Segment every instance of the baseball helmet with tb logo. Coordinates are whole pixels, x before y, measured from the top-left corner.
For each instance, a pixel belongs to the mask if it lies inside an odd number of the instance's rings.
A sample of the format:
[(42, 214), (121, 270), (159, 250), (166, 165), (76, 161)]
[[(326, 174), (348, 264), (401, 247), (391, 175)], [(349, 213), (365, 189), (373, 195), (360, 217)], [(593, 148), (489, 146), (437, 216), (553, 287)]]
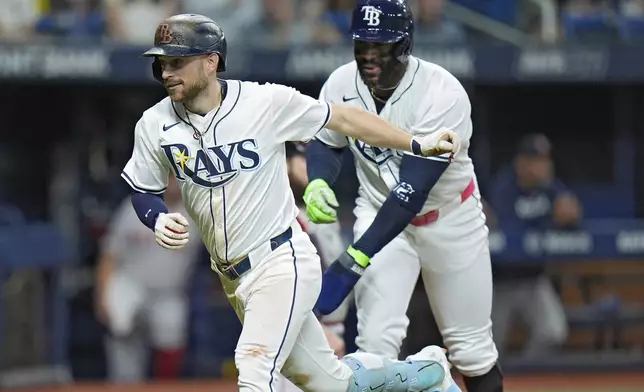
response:
[(350, 31), (354, 40), (391, 44), (396, 42), (399, 46), (396, 54), (407, 56), (411, 54), (414, 29), (413, 16), (410, 8), (406, 0), (357, 0), (353, 13), (351, 27)]

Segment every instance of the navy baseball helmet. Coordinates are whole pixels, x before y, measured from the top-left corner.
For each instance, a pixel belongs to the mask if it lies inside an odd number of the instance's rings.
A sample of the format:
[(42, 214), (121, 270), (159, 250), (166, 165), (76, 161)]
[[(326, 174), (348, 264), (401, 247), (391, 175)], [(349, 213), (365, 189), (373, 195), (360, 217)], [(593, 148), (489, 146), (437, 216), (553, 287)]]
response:
[(409, 6), (405, 0), (358, 0), (353, 12), (350, 31), (354, 40), (366, 41), (380, 43), (398, 43), (396, 53), (397, 56), (407, 56), (411, 54), (413, 43), (414, 26), (413, 19), (413, 15)]
[(161, 66), (156, 56), (171, 56), (175, 57), (194, 56), (214, 53), (218, 55), (219, 59), (217, 71), (222, 72), (226, 70), (227, 43), (223, 30), (210, 18), (197, 14), (178, 14), (165, 19), (157, 26), (153, 47), (141, 55), (145, 57), (155, 57), (152, 67), (154, 78), (163, 83), (161, 76)]

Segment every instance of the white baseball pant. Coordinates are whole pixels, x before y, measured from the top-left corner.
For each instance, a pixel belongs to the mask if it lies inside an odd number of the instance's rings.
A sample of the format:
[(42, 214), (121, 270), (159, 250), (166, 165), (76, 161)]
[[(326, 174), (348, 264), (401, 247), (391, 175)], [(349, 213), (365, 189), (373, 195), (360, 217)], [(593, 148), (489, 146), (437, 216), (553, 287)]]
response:
[(229, 300), (244, 325), (235, 352), (235, 362), (239, 373), (238, 385), (241, 392), (272, 392), (277, 390), (277, 379), (280, 372), (301, 389), (319, 392), (339, 392), (346, 391), (353, 373), (349, 367), (338, 359), (330, 348), (320, 323), (312, 312), (321, 288), (321, 264), (315, 248), (307, 234), (294, 221), (292, 238), (272, 252), (268, 241), (250, 256), (252, 269), (240, 278), (233, 280), (227, 278), (213, 261), (212, 266), (219, 276)]
[[(498, 353), (492, 337), (490, 314), (492, 305), (492, 278), (487, 229), (478, 190), (473, 195), (449, 213), (440, 215), (436, 221), (420, 227), (410, 226), (371, 259), (371, 264), (355, 287), (358, 324), (358, 335), (356, 342), (360, 351), (370, 352), (389, 358), (397, 358), (409, 324), (406, 313), (418, 276), (422, 273), (424, 285), (432, 310), (450, 356), (450, 361), (463, 375), (471, 377), (486, 374), (497, 361)], [(359, 196), (354, 213), (357, 218), (354, 228), (354, 235), (356, 239), (362, 235), (373, 221), (378, 209), (365, 199)]]

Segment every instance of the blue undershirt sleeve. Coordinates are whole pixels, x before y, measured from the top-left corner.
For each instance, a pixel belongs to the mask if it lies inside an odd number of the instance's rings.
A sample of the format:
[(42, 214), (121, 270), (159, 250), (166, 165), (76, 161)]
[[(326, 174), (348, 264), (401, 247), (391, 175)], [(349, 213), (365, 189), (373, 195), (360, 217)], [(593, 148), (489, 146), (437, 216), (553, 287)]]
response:
[(345, 148), (333, 148), (314, 138), (308, 145), (306, 149), (307, 172), (309, 180), (321, 179), (331, 186), (334, 184), (341, 170), (342, 164), (342, 155)]
[(168, 209), (164, 202), (163, 198), (161, 196), (147, 193), (133, 192), (131, 198), (132, 205), (138, 217), (143, 224), (152, 230), (154, 230), (157, 218), (160, 213), (167, 213)]
[(449, 162), (440, 161), (417, 157), (405, 154), (402, 160), (399, 172), (400, 180), (398, 184), (392, 191), (378, 212), (374, 220), (365, 233), (356, 242), (353, 247), (371, 258), (402, 232), (422, 209), (428, 197), (431, 190), (448, 166)]

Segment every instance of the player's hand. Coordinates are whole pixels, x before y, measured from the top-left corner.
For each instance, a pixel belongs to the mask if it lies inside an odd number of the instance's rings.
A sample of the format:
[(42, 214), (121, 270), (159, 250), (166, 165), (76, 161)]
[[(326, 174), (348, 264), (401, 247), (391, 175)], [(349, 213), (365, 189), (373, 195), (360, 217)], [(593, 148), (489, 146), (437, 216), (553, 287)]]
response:
[(317, 312), (322, 315), (328, 315), (339, 307), (347, 296), (349, 295), (369, 264), (370, 260), (365, 254), (349, 246), (349, 249), (338, 257), (325, 272), (323, 276), (321, 292), (315, 307)]
[(450, 162), (460, 149), (461, 140), (459, 135), (453, 131), (447, 128), (442, 128), (428, 135), (418, 137), (414, 137), (414, 139), (420, 146), (420, 155), (427, 157), (436, 156), (448, 153), (450, 154)]
[(155, 224), (155, 234), (157, 243), (162, 247), (173, 250), (181, 248), (187, 244), (189, 240), (189, 234), (188, 229), (189, 223), (187, 219), (179, 213), (160, 213)]
[(334, 352), (334, 353), (338, 358), (342, 358), (346, 353), (345, 343), (341, 336), (340, 336), (333, 331), (327, 326), (323, 324), (322, 327), (324, 331), (327, 341), (330, 347)]
[(315, 179), (309, 183), (305, 190), (303, 198), (307, 208), (307, 217), (314, 223), (334, 223), (337, 219), (337, 213), (335, 209), (339, 206), (335, 195), (333, 191), (325, 181), (321, 179)]

